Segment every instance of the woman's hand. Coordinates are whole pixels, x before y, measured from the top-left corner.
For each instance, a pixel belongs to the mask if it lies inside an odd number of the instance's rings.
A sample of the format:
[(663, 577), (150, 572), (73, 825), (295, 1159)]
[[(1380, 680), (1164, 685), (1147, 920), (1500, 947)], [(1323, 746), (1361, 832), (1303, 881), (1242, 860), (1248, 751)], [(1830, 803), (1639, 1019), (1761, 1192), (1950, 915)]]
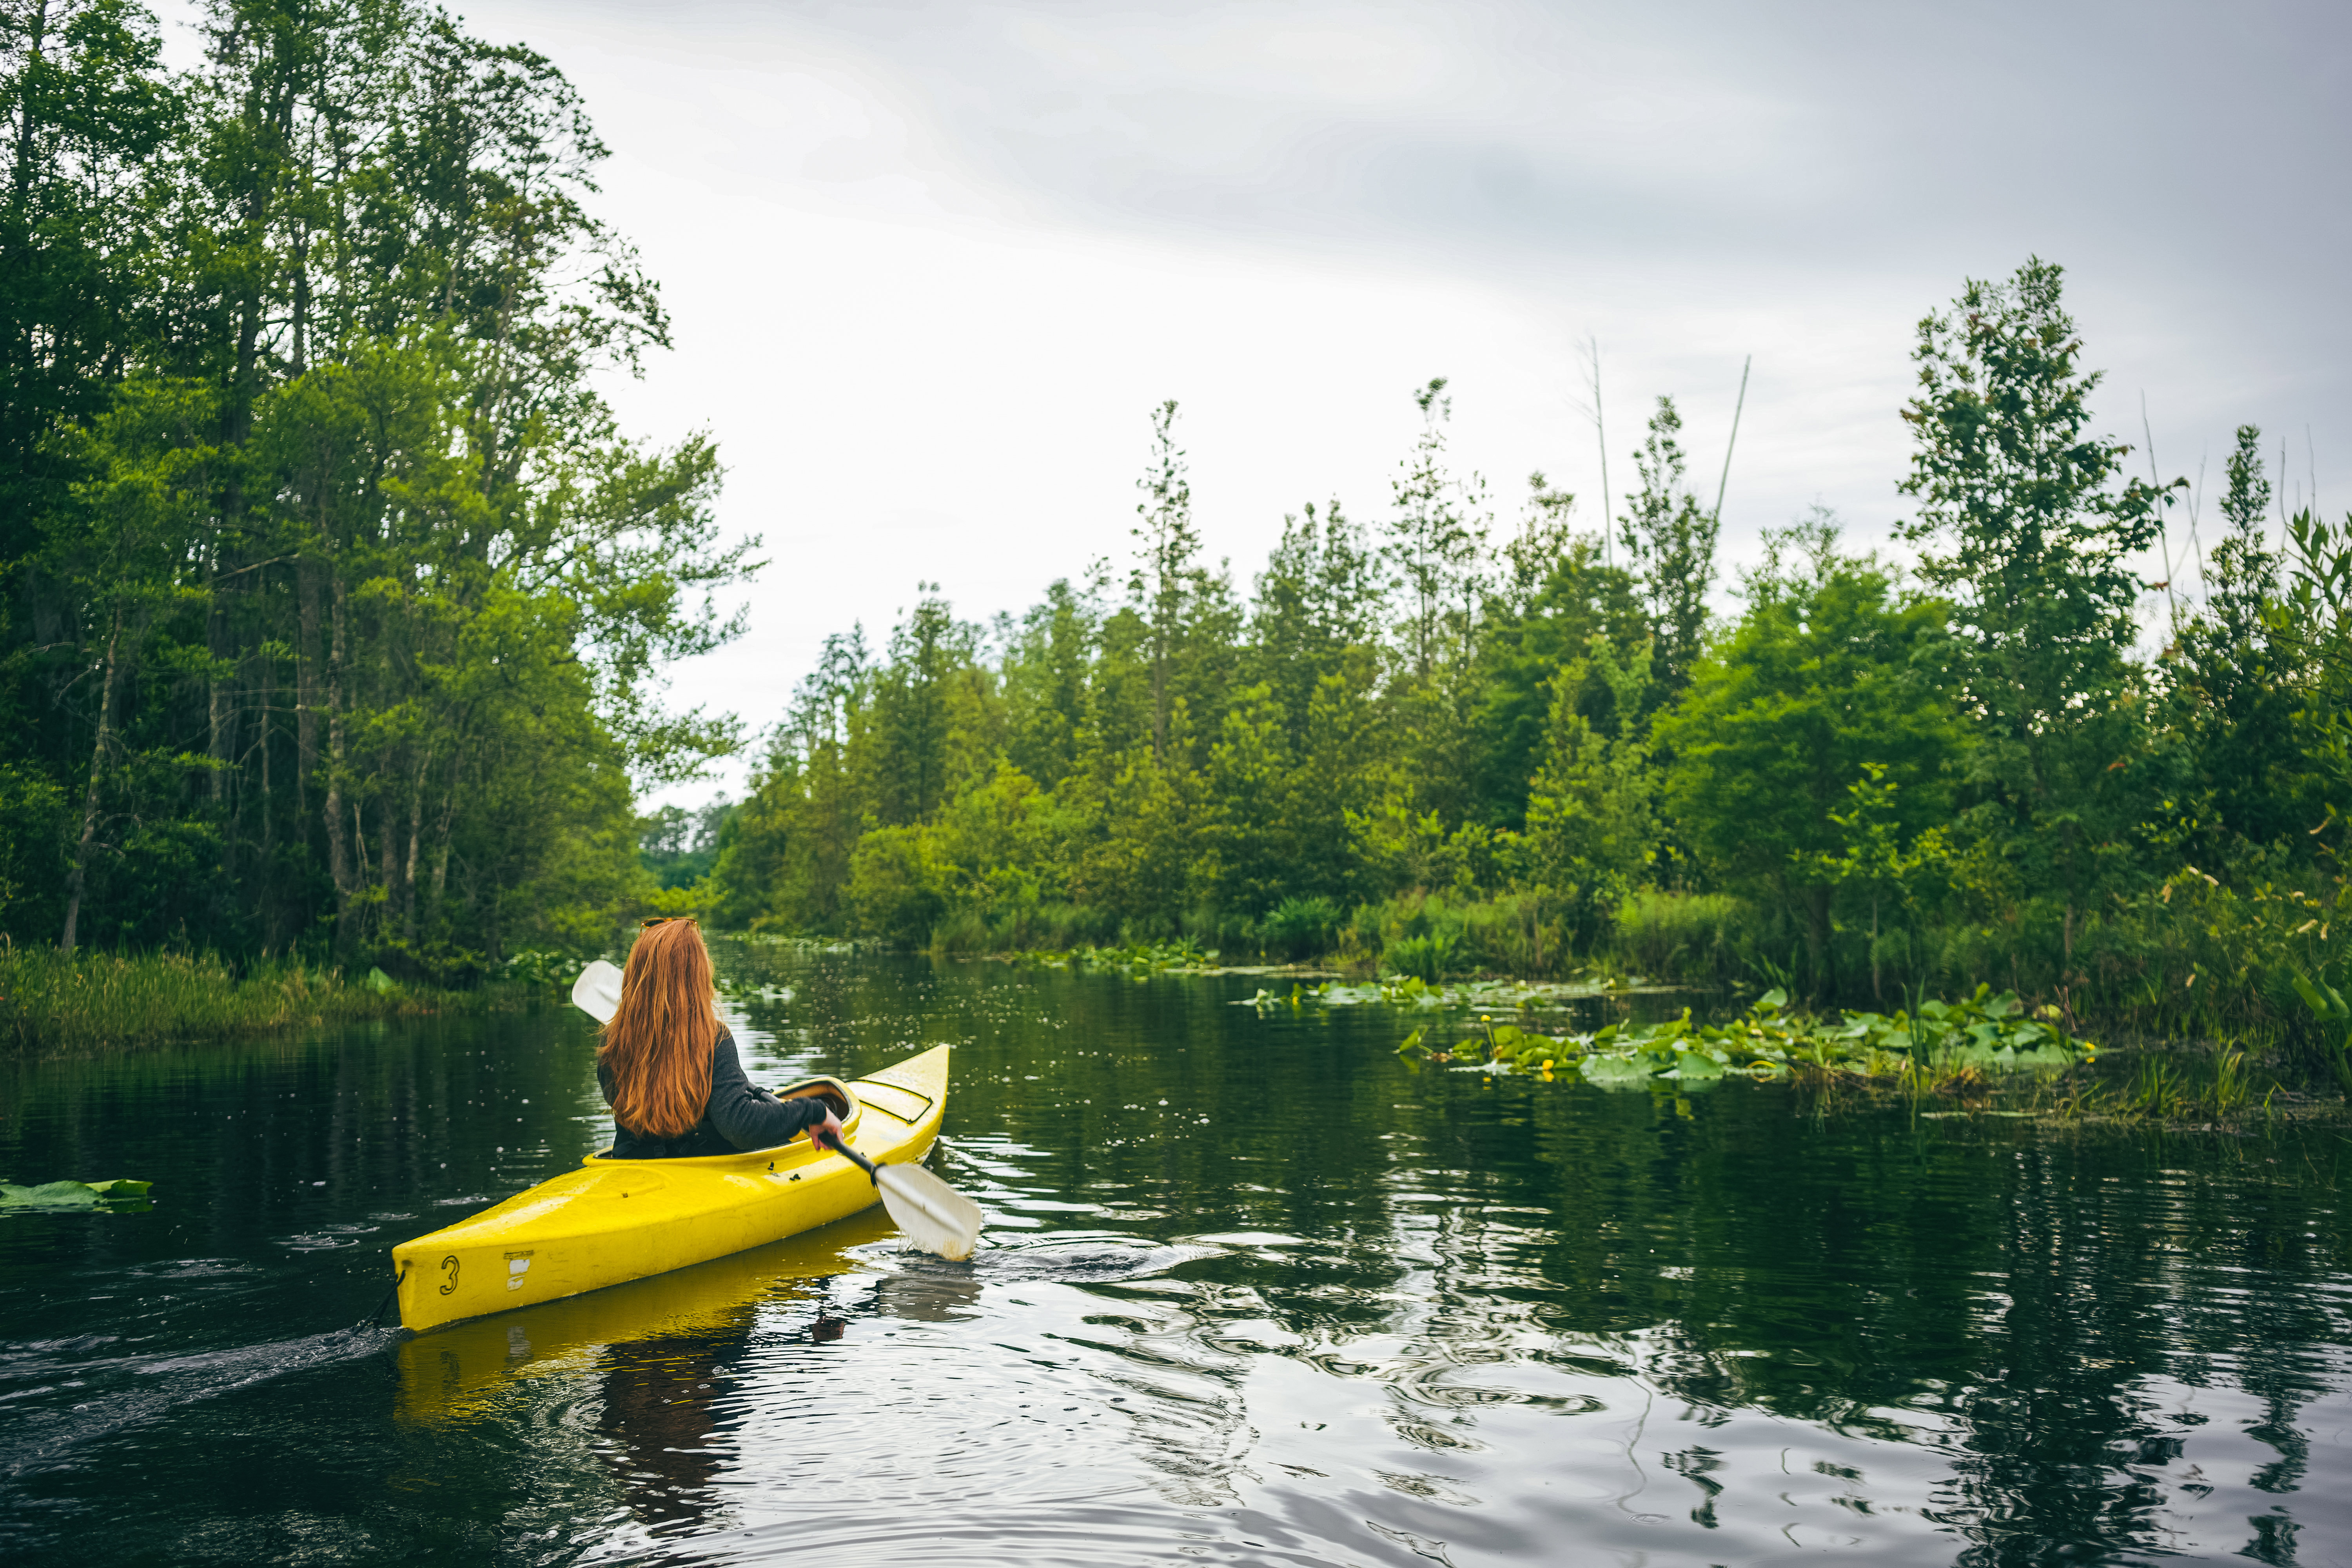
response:
[(812, 1142), (822, 1148), (830, 1147), (832, 1142), (840, 1139), (844, 1126), (835, 1114), (828, 1108), (822, 1121), (811, 1126), (808, 1131)]

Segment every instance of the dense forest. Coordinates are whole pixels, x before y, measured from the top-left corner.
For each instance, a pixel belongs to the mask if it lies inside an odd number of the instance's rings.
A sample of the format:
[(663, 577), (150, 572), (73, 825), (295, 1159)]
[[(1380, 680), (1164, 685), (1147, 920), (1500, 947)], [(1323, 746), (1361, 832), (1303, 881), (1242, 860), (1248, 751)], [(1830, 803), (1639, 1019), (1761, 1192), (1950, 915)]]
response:
[(1879, 999), (1990, 980), (2074, 1008), (2221, 1025), (2292, 1009), (2294, 979), (2341, 970), (2352, 798), (2352, 528), (2286, 508), (2279, 455), (2249, 423), (2211, 484), (2156, 474), (2095, 426), (2093, 371), (2049, 263), (1967, 287), (1917, 332), (1899, 557), (1859, 546), (1825, 510), (1768, 534), (1761, 561), (1726, 578), (1671, 398), (1655, 400), (1626, 494), (1593, 505), (1534, 475), (1510, 519), (1449, 458), (1445, 384), (1416, 390), (1423, 427), (1377, 509), (1305, 505), (1245, 588), (1202, 550), (1175, 405), (1154, 410), (1129, 547), (1051, 584), (1025, 614), (968, 621), (929, 584), (880, 647), (855, 627), (829, 639), (740, 805), (636, 816), (637, 791), (690, 776), (740, 742), (732, 717), (665, 710), (660, 671), (736, 632), (710, 597), (755, 564), (715, 523), (716, 447), (632, 441), (594, 388), (668, 341), (657, 288), (593, 209), (602, 144), (551, 63), (406, 0), (206, 0), (196, 62), (168, 68), (154, 16), (131, 0), (0, 0), (0, 932), (17, 945), (303, 955), (451, 983), (500, 971), (520, 952), (598, 952), (638, 908), (703, 908), (719, 923), (979, 952), (1150, 940), (1414, 970), (1768, 976), (1822, 999)]
[(2352, 532), (2285, 510), (2260, 430), (2239, 428), (2216, 490), (2126, 471), (2131, 448), (2094, 430), (2095, 387), (2054, 266), (2035, 259), (2002, 282), (1975, 282), (1918, 328), (1903, 542), (1907, 561), (1856, 545), (1824, 510), (1768, 534), (1762, 561), (1724, 585), (1736, 613), (1717, 616), (1717, 510), (1692, 490), (1675, 405), (1661, 396), (1633, 460), (1638, 484), (1608, 518), (1533, 475), (1514, 526), (1496, 523), (1480, 481), (1450, 465), (1444, 383), (1416, 392), (1424, 424), (1376, 516), (1311, 504), (1294, 515), (1245, 594), (1202, 552), (1173, 404), (1155, 411), (1126, 573), (1099, 561), (1017, 617), (963, 621), (932, 584), (878, 649), (856, 627), (834, 637), (771, 741), (751, 796), (718, 826), (707, 899), (724, 921), (981, 952), (1181, 938), (1227, 953), (1340, 954), (1426, 974), (1482, 969), (1545, 976), (1585, 967), (1781, 979), (1820, 998), (1881, 999), (1990, 979), (2073, 1007), (2206, 1019), (2294, 1010), (2293, 981), (2346, 951)]
[(0, 2), (0, 353), (6, 357), (0, 440), (0, 929), (14, 942), (367, 960), (405, 977), (458, 981), (496, 970), (521, 943), (597, 950), (653, 879), (637, 859), (635, 788), (687, 774), (737, 743), (732, 721), (662, 710), (659, 668), (732, 635), (707, 595), (747, 569), (747, 544), (721, 545), (710, 511), (720, 469), (707, 440), (656, 450), (624, 435), (593, 384), (667, 342), (657, 289), (592, 208), (601, 147), (572, 89), (544, 58), (474, 38), (446, 14), (404, 0), (206, 0), (194, 68), (166, 68), (156, 17), (131, 0)]

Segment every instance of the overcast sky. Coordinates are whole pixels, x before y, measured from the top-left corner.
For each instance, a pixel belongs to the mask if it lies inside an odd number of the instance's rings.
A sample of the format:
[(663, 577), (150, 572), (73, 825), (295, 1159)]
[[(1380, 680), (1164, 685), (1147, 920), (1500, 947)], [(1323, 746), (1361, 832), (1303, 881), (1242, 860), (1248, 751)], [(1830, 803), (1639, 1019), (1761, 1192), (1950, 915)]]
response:
[(1379, 4), (812, 4), (499, 0), (463, 8), (475, 32), (541, 49), (581, 87), (611, 148), (604, 214), (638, 244), (674, 314), (677, 347), (613, 395), (633, 429), (666, 438), (709, 428), (730, 466), (723, 520), (768, 542), (742, 642), (676, 671), (674, 696), (772, 723), (824, 636), (862, 619), (876, 641), (929, 579), (973, 618), (1032, 604), (1050, 579), (1126, 550), (1152, 405), (1177, 398), (1202, 531), (1245, 586), (1289, 510), (1331, 496), (1372, 521), (1419, 424), (1410, 393), (1434, 374), (1452, 378), (1459, 465), (1486, 474), (1506, 531), (1535, 468), (1578, 492), (1583, 522), (1599, 521), (1600, 472), (1574, 344), (1598, 336), (1615, 489), (1654, 396), (1676, 396), (1703, 495), (1714, 489), (1745, 357), (1755, 361), (1723, 518), (1728, 563), (1817, 500), (1875, 541), (1900, 514), (1913, 329), (1969, 277), (2006, 276), (2032, 253), (2064, 264), (2108, 430), (2140, 447), (2143, 396), (2163, 475), (2206, 473), (2205, 517), (2236, 424), (2286, 437), (2289, 491), (2351, 501), (2352, 317), (2344, 300), (2352, 179), (2352, 7), (2336, 4), (1543, 4), (1522, 0)]

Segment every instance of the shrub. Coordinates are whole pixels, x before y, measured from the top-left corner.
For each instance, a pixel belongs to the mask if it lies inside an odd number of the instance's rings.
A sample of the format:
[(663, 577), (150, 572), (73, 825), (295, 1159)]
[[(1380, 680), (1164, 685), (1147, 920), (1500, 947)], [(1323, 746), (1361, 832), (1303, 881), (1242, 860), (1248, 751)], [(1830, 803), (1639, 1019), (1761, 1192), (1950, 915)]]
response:
[(1720, 982), (1733, 977), (1741, 968), (1738, 954), (1750, 913), (1739, 900), (1727, 895), (1690, 893), (1652, 889), (1631, 893), (1619, 906), (1614, 921), (1616, 944), (1626, 962), (1641, 973), (1655, 977)]
[(932, 836), (921, 827), (887, 827), (872, 830), (860, 839), (850, 861), (849, 897), (856, 933), (908, 945), (926, 942), (946, 910), (941, 886), (943, 868), (938, 866)]
[(1344, 916), (1337, 903), (1327, 897), (1286, 898), (1265, 917), (1258, 930), (1265, 950), (1294, 962), (1312, 958), (1330, 951), (1337, 943)]
[(1433, 983), (1443, 978), (1454, 958), (1454, 941), (1445, 935), (1433, 932), (1426, 935), (1405, 937), (1389, 944), (1383, 955), (1384, 966), (1395, 973), (1416, 977)]

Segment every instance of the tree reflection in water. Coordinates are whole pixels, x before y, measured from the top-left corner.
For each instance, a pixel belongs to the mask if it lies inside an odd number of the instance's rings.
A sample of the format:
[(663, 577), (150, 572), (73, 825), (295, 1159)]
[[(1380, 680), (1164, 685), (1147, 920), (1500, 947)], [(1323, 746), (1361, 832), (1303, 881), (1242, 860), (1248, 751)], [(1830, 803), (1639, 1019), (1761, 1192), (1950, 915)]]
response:
[(602, 1409), (596, 1428), (604, 1441), (597, 1445), (636, 1518), (665, 1534), (702, 1525), (716, 1503), (714, 1482), (728, 1462), (730, 1446), (722, 1436), (734, 1425), (721, 1408), (735, 1393), (754, 1326), (755, 1310), (748, 1303), (726, 1325), (690, 1334), (615, 1343), (606, 1348), (600, 1377)]

